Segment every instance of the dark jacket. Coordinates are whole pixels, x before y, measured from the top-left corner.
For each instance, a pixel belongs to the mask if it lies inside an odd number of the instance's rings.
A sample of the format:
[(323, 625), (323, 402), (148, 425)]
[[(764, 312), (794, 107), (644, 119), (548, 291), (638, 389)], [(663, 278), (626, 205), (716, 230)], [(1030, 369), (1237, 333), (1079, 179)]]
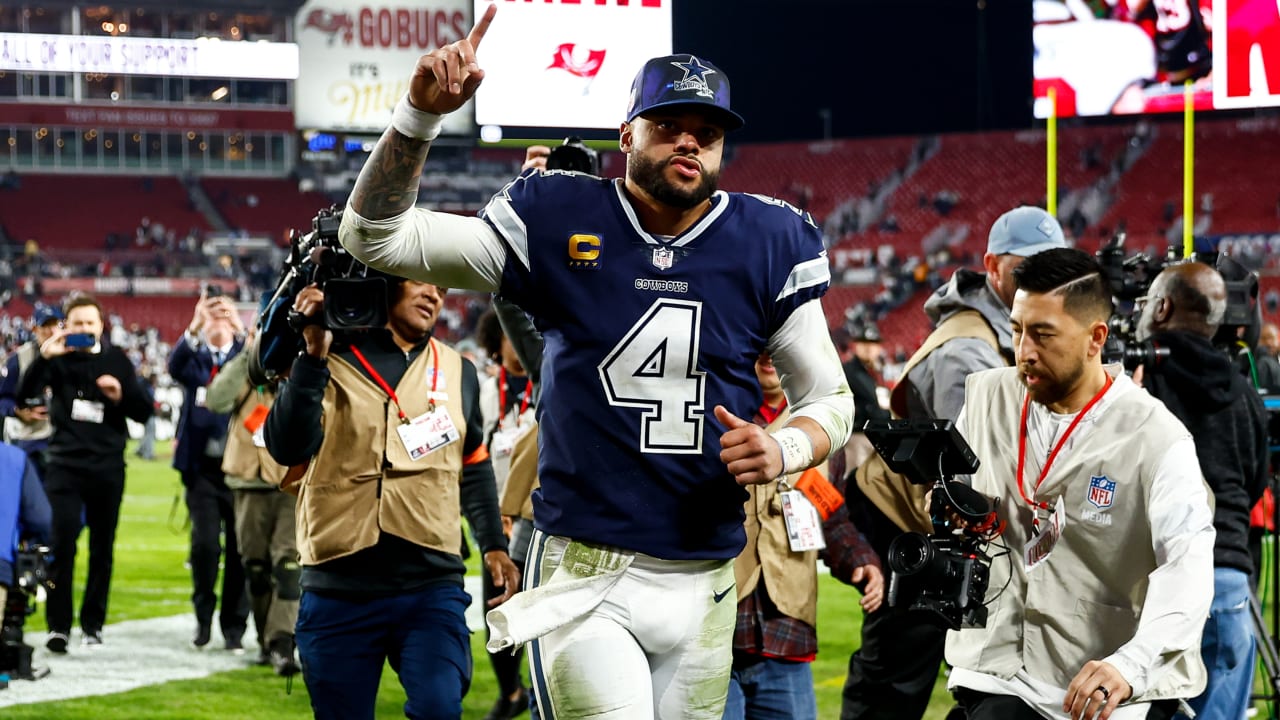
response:
[[(214, 357), (208, 343), (200, 342), (195, 348), (185, 335), (174, 346), (168, 361), (168, 372), (175, 382), (183, 387), (184, 399), (176, 434), (177, 439), (172, 466), (183, 473), (198, 471), (205, 454), (205, 450), (210, 440), (224, 440), (229, 418), (227, 414), (217, 414), (202, 406), (197, 407), (196, 398), (198, 390), (207, 386), (214, 376)], [(234, 357), (244, 348), (243, 340), (235, 339), (223, 363)]]
[(1147, 364), (1144, 371), (1144, 386), (1178, 418), (1192, 434), (1202, 472), (1215, 497), (1215, 566), (1235, 568), (1251, 574), (1254, 570), (1248, 547), (1249, 513), (1263, 492), (1267, 477), (1267, 453), (1266, 414), (1259, 395), (1236, 369), (1230, 357), (1214, 347), (1208, 339), (1187, 332), (1166, 332), (1154, 335), (1151, 340), (1156, 347), (1169, 348), (1170, 354)]
[[(90, 470), (119, 470), (125, 466), (123, 455), (128, 433), (126, 418), (143, 424), (154, 413), (154, 402), (150, 393), (138, 379), (136, 369), (121, 349), (104, 345), (99, 353), (73, 352), (47, 360), (38, 356), (20, 380), (18, 397), (32, 397), (41, 394), (47, 385), (52, 391), (50, 415), (54, 430), (48, 449), (48, 464)], [(76, 399), (103, 403), (102, 423), (72, 419), (72, 410)], [(108, 400), (97, 386), (97, 377), (110, 374), (120, 382), (123, 396), (118, 404)]]

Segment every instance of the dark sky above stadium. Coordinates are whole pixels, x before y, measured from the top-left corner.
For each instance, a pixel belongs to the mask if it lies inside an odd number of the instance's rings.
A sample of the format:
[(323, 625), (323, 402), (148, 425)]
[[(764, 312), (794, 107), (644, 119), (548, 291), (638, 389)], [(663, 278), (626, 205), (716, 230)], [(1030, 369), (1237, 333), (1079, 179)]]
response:
[(831, 136), (846, 137), (1025, 127), (1032, 126), (1031, 105), (1032, 76), (1031, 2), (1024, 0), (676, 0), (673, 11), (675, 51), (694, 52), (719, 65), (731, 78), (734, 106), (748, 121), (735, 140), (760, 141), (821, 138), (826, 128), (823, 110), (828, 111)]

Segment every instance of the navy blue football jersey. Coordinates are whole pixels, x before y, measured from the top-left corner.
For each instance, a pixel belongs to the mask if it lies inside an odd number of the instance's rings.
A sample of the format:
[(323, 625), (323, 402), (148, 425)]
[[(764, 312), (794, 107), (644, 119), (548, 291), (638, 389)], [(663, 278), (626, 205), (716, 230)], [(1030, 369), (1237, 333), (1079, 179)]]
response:
[(534, 494), (535, 524), (546, 533), (633, 550), (667, 560), (735, 558), (744, 544), (743, 505), (746, 496), (719, 458), (721, 436), (726, 430), (712, 411), (718, 403), (739, 417), (751, 419), (762, 397), (753, 365), (769, 339), (799, 306), (826, 293), (830, 272), (820, 232), (807, 214), (773, 198), (717, 191), (705, 216), (676, 238), (656, 238), (643, 230), (618, 181), (571, 173), (529, 171), (496, 195), (481, 213), (509, 245), (500, 293), (529, 312), (545, 339), (540, 405), (540, 490)]

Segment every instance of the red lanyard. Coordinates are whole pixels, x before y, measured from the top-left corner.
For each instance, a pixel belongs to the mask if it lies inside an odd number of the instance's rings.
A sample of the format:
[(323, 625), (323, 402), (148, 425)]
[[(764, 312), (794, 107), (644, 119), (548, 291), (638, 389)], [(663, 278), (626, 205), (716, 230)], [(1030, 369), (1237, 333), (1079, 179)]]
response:
[[(505, 367), (501, 367), (499, 373), (499, 414), (500, 412), (499, 425), (500, 428), (504, 426), (505, 412), (506, 405), (507, 373)], [(530, 404), (533, 384), (531, 379), (527, 379), (526, 386), (521, 403), (520, 409), (516, 419), (516, 426), (519, 427), (522, 417), (527, 410)]]
[[(1034, 488), (1037, 490), (1049, 472), (1054, 460), (1074, 430), (1087, 413), (1103, 396), (1112, 385), (1112, 377), (1108, 374), (1104, 386), (1084, 407), (1071, 422), (1048, 457)], [(1024, 396), (1019, 434), (1019, 449), (1017, 471), (1017, 478), (1019, 490), (1023, 499), (1034, 508), (1049, 510), (1049, 503), (1041, 501), (1037, 503), (1028, 496), (1023, 483), (1027, 438), (1027, 421), (1030, 403), (1030, 393)]]
[[(406, 425), (410, 420), (401, 407), (396, 393), (373, 367), (355, 345), (350, 346), (353, 353), (362, 366), (379, 387), (385, 392), (396, 406), (399, 417)], [(429, 342), (428, 351), (431, 355), (433, 362), (433, 374), (431, 388), (428, 398), (428, 411), (434, 411), (434, 399), (439, 375), (438, 368), (438, 354), (435, 350), (433, 337)]]
[(767, 425), (772, 423), (781, 413), (787, 405), (785, 396), (782, 402), (775, 408), (768, 405), (767, 402), (763, 402), (759, 408), (758, 412)]

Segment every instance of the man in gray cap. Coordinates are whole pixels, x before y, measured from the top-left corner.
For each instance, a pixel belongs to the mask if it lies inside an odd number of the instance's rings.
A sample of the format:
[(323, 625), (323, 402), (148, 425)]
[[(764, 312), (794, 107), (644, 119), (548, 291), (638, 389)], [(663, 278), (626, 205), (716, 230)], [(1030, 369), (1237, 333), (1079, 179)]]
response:
[[(1012, 273), (1027, 257), (1048, 249), (1065, 247), (1064, 234), (1057, 220), (1039, 207), (1021, 206), (999, 216), (990, 231), (983, 273), (962, 268), (923, 305), (926, 313), (935, 324), (935, 329), (908, 362), (890, 397), (890, 409), (897, 418), (956, 418), (964, 402), (965, 380), (973, 372), (1013, 364), (1013, 353), (1010, 311), (1017, 288)], [(841, 720), (905, 720), (924, 716), (942, 657), (945, 631), (888, 604), (864, 619), (861, 647), (851, 656), (844, 692)], [(923, 486), (915, 485), (888, 469), (875, 454), (857, 469), (857, 482), (848, 484), (849, 497), (864, 509), (865, 516), (854, 513), (855, 521), (877, 550), (886, 569), (888, 547), (903, 531), (931, 532)]]
[[(854, 406), (819, 301), (831, 281), (821, 233), (809, 215), (773, 198), (717, 190), (726, 133), (743, 125), (731, 106), (728, 76), (707, 59), (686, 53), (650, 59), (638, 69), (620, 125), (619, 147), (627, 156), (625, 178), (605, 179), (582, 173), (528, 170), (492, 198), (478, 219), (414, 208), (429, 144), (439, 131), (442, 115), (463, 106), (484, 77), (475, 52), (497, 8), (491, 3), (470, 36), (422, 57), (388, 129), (365, 164), (343, 216), (339, 238), (351, 255), (390, 274), (455, 287), (499, 293), (532, 316), (545, 337), (539, 424), (539, 489), (533, 494), (535, 529), (528, 556), (526, 589), (489, 614), (492, 652), (527, 643), (534, 694), (543, 717), (644, 718), (720, 720), (727, 695), (736, 615), (733, 560), (745, 545), (743, 488), (811, 468), (847, 440)], [(774, 359), (792, 411), (785, 426), (769, 432), (749, 421), (761, 403), (754, 361), (766, 350)]]
[(49, 419), (47, 402), (44, 392), (37, 397), (21, 398), (16, 396), (19, 383), (28, 366), (39, 356), (41, 346), (53, 333), (64, 319), (62, 311), (55, 306), (40, 305), (35, 308), (31, 320), (31, 339), (10, 356), (5, 367), (5, 373), (0, 383), (0, 414), (4, 419), (4, 441), (17, 446), (28, 454), (41, 478), (44, 471), (43, 451), (48, 446), (53, 430)]

